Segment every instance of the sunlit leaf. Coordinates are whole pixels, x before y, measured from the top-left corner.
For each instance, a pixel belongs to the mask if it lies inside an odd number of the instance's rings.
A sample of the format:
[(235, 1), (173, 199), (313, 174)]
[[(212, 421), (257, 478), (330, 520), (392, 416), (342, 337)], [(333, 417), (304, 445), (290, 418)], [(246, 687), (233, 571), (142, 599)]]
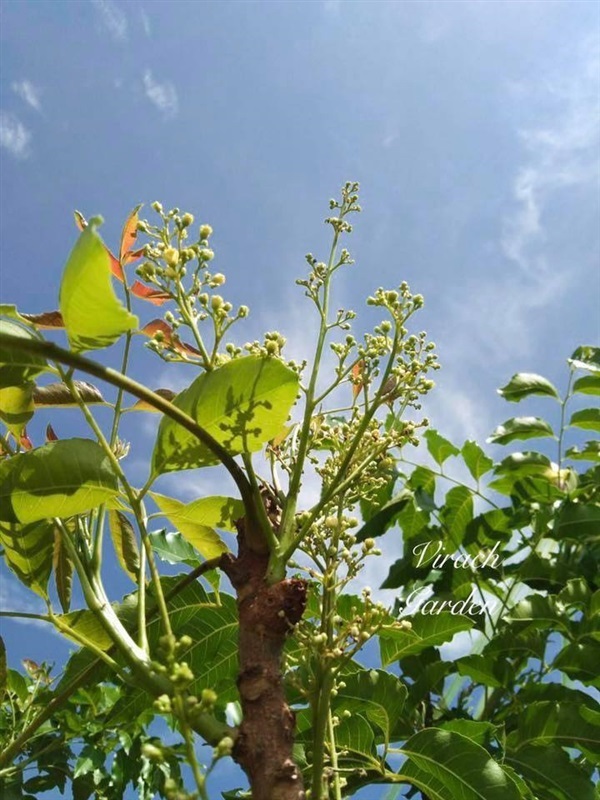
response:
[(479, 481), (481, 477), (492, 469), (493, 465), (493, 460), (487, 456), (477, 443), (469, 440), (465, 442), (461, 450), (461, 454), (469, 471), (475, 480)]
[(47, 598), (47, 585), (52, 566), (53, 544), (53, 533), (51, 525), (46, 520), (28, 525), (0, 525), (0, 542), (4, 550), (4, 557), (9, 567), (21, 582), (43, 598)]
[[(120, 262), (106, 245), (102, 243), (104, 249), (109, 263), (111, 274), (121, 282), (124, 282), (124, 274)], [(82, 233), (88, 226), (88, 222), (79, 211), (75, 211), (74, 215), (77, 227)], [(91, 218), (90, 223), (94, 226), (96, 218)]]
[(550, 437), (555, 438), (552, 428), (548, 422), (538, 417), (517, 417), (508, 420), (496, 428), (492, 435), (487, 440), (488, 442), (505, 445), (515, 440), (520, 440), (532, 438)]
[(575, 368), (582, 369), (593, 372), (600, 372), (600, 348), (591, 346), (579, 346), (574, 352), (568, 362)]
[(600, 432), (600, 408), (585, 408), (577, 411), (573, 413), (569, 421), (568, 425), (572, 427), (576, 427), (588, 430), (592, 430)]
[(130, 293), (139, 298), (147, 301), (156, 306), (160, 306), (172, 298), (167, 292), (165, 292), (159, 289), (155, 289), (136, 280), (130, 288)]
[[(46, 370), (47, 366), (45, 359), (40, 356), (23, 352), (13, 345), (7, 345), (0, 338), (0, 388), (19, 386), (29, 382), (39, 374)], [(0, 334), (30, 340), (39, 341), (34, 333), (22, 325), (7, 319), (0, 319)]]
[(136, 584), (138, 581), (138, 576), (140, 565), (140, 556), (137, 541), (133, 527), (128, 518), (120, 510), (109, 510), (109, 527), (111, 536), (117, 557), (122, 568), (131, 578)]
[(408, 761), (401, 767), (400, 772), (404, 778), (427, 794), (431, 800), (520, 800), (521, 795), (514, 782), (484, 748), (458, 733), (447, 730), (430, 728), (420, 731), (405, 742), (401, 749), (408, 757)]
[(66, 628), (59, 627), (59, 630), (66, 636), (81, 645), (83, 639), (91, 642), (102, 650), (106, 650), (110, 648), (113, 643), (111, 639), (98, 618), (93, 612), (87, 609), (70, 612), (62, 615), (57, 615), (58, 622), (71, 629), (73, 634)]
[(459, 454), (459, 449), (433, 429), (430, 429), (425, 432), (424, 437), (427, 444), (427, 449), (436, 462), (440, 466), (451, 456), (455, 456)]
[(100, 446), (91, 440), (74, 438), (51, 442), (28, 452), (14, 456), (0, 463), (0, 520), (15, 523), (28, 523), (52, 517), (67, 517), (86, 512), (105, 502), (114, 500), (119, 493), (117, 480), (111, 468), (110, 461)]
[(569, 448), (566, 452), (567, 457), (574, 460), (584, 460), (598, 462), (600, 461), (600, 440), (592, 440), (585, 443), (581, 450), (576, 446)]
[(574, 382), (573, 387), (573, 392), (595, 395), (600, 395), (600, 373), (581, 377)]
[[(33, 390), (33, 399), (36, 406), (59, 407), (76, 407), (78, 404), (76, 399), (71, 392), (70, 388), (63, 383), (54, 383), (41, 386), (36, 386)], [(86, 405), (91, 404), (106, 403), (99, 389), (89, 382), (83, 381), (74, 381), (77, 392)]]
[(54, 567), (55, 582), (57, 593), (61, 607), (65, 614), (69, 611), (71, 602), (73, 573), (74, 569), (73, 563), (67, 549), (64, 544), (63, 533), (58, 526), (54, 526), (53, 569)]
[[(186, 389), (175, 397), (174, 404), (192, 417), (230, 454), (249, 453), (258, 450), (281, 430), (287, 419), (298, 390), (298, 375), (279, 361), (255, 356), (247, 356), (229, 362), (214, 371), (202, 374)], [(218, 459), (211, 450), (188, 431), (169, 418), (163, 417), (159, 428), (152, 458), (152, 473), (157, 474), (219, 463)]]
[(138, 319), (126, 309), (117, 298), (112, 287), (110, 261), (107, 251), (95, 228), (101, 219), (95, 218), (82, 232), (70, 255), (64, 270), (60, 290), (60, 307), (71, 346), (77, 350), (86, 350), (106, 347), (115, 342), (123, 333), (135, 329), (138, 325)]
[(0, 418), (11, 432), (18, 436), (24, 429), (28, 421), (32, 418), (35, 409), (33, 400), (34, 386), (32, 381), (19, 386), (9, 386), (0, 388)]
[(531, 373), (516, 373), (505, 386), (497, 390), (500, 395), (509, 402), (519, 402), (523, 399), (530, 396), (535, 395), (550, 396), (560, 401), (559, 393), (552, 383), (542, 376)]

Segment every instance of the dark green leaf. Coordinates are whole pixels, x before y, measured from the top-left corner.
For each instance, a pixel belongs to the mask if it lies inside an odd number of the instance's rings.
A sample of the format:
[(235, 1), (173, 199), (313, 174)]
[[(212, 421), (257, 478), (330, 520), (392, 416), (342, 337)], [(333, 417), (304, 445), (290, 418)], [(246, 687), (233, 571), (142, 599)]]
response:
[(440, 466), (451, 456), (455, 456), (459, 454), (459, 449), (433, 429), (430, 429), (425, 432), (424, 436), (427, 446), (429, 452), (436, 462)]
[(581, 541), (589, 537), (597, 537), (600, 532), (600, 506), (588, 504), (569, 502), (565, 502), (558, 512), (555, 524), (554, 532), (557, 537), (573, 539)]
[(353, 713), (358, 711), (372, 723), (380, 728), (384, 735), (385, 744), (389, 743), (391, 731), (401, 713), (407, 694), (406, 688), (396, 676), (382, 670), (375, 670), (361, 669), (344, 677), (345, 687), (340, 689), (333, 703), (333, 708), (338, 717), (344, 710)]
[(520, 800), (520, 793), (512, 780), (486, 750), (460, 734), (452, 731), (430, 728), (418, 732), (403, 745), (402, 750), (409, 758), (401, 768), (400, 774), (428, 795), (431, 800), (516, 800)]
[(552, 428), (548, 422), (538, 417), (533, 417), (523, 417), (511, 418), (496, 428), (492, 435), (487, 440), (488, 442), (504, 445), (516, 440), (522, 440), (532, 438), (555, 437)]
[(527, 397), (533, 395), (538, 395), (549, 396), (559, 400), (560, 398), (557, 390), (552, 383), (542, 376), (531, 373), (516, 373), (504, 387), (498, 389), (498, 393), (508, 401), (513, 402), (518, 402)]
[(160, 530), (149, 533), (149, 538), (153, 549), (162, 560), (171, 564), (184, 563), (192, 567), (198, 566), (203, 560), (195, 548), (178, 532), (167, 532), (164, 530)]
[(43, 598), (47, 598), (47, 584), (52, 567), (53, 549), (53, 532), (51, 524), (44, 520), (23, 526), (17, 525), (4, 525), (0, 527), (0, 542), (4, 549), (4, 556), (8, 565), (19, 580)]
[(439, 645), (452, 639), (455, 634), (461, 631), (470, 629), (473, 625), (472, 620), (458, 613), (443, 612), (435, 614), (418, 613), (412, 616), (410, 621), (413, 628), (404, 630), (396, 626), (384, 626), (380, 632), (380, 649), (382, 662), (385, 666), (407, 655), (416, 654), (429, 647)]
[(63, 533), (58, 526), (54, 526), (54, 539), (53, 562), (56, 590), (63, 612), (66, 613), (70, 610), (70, 606), (72, 591), (72, 585), (74, 566), (68, 551), (64, 544)]
[(1, 337), (5, 335), (36, 341), (40, 340), (32, 331), (12, 320), (0, 319), (0, 388), (19, 386), (31, 381), (39, 374), (47, 369), (47, 362), (40, 356), (22, 352), (12, 344), (8, 345), (3, 342)]
[[(68, 386), (62, 383), (53, 383), (42, 386), (35, 386), (33, 393), (33, 399), (36, 406), (53, 407), (74, 407), (78, 406), (78, 402)], [(83, 381), (74, 381), (76, 391), (80, 398), (86, 405), (106, 403), (101, 393), (93, 384)]]
[(600, 754), (600, 713), (595, 713), (576, 703), (543, 701), (530, 704), (520, 715), (518, 721), (518, 729), (510, 733), (507, 739), (507, 746), (511, 749), (519, 750), (526, 745), (555, 745), (578, 748), (594, 758)]
[(386, 532), (400, 512), (410, 501), (412, 497), (412, 493), (407, 490), (403, 490), (381, 509), (364, 525), (360, 529), (356, 535), (356, 542), (362, 542), (368, 538), (378, 537)]
[(455, 486), (447, 492), (445, 500), (440, 516), (444, 524), (452, 549), (458, 549), (465, 535), (467, 526), (473, 517), (473, 497), (472, 492), (467, 486)]
[(0, 635), (0, 702), (2, 702), (7, 688), (7, 667), (6, 650), (4, 641)]
[(28, 523), (51, 517), (67, 517), (86, 512), (107, 501), (114, 501), (119, 492), (117, 480), (108, 458), (101, 447), (91, 440), (74, 438), (51, 442), (43, 446), (7, 459), (0, 464), (0, 520), (15, 523)]
[(542, 747), (528, 745), (521, 748), (515, 753), (508, 752), (505, 757), (507, 763), (515, 768), (537, 792), (540, 797), (557, 798), (564, 800), (598, 800), (592, 782), (578, 766), (572, 762), (566, 752), (559, 747), (546, 745)]
[[(247, 356), (229, 362), (215, 370), (201, 375), (173, 400), (174, 404), (188, 414), (232, 455), (256, 451), (280, 432), (287, 419), (298, 392), (298, 375), (276, 359)], [(152, 459), (152, 470), (155, 474), (216, 464), (218, 459), (211, 450), (185, 429), (169, 418), (163, 417), (159, 427)]]
[(561, 670), (574, 680), (578, 680), (587, 685), (600, 688), (600, 673), (599, 669), (600, 659), (600, 642), (590, 642), (588, 643), (577, 643), (569, 644), (560, 651), (553, 662), (554, 667)]

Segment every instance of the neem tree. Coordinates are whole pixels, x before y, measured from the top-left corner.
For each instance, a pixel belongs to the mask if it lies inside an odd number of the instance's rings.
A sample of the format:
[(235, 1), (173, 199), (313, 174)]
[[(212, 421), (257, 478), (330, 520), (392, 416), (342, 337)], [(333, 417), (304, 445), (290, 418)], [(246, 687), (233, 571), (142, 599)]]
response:
[[(404, 284), (367, 299), (385, 318), (359, 341), (351, 333), (354, 312), (331, 309), (331, 280), (353, 262), (339, 240), (352, 229), (346, 218), (358, 209), (357, 184), (346, 183), (339, 201), (330, 201), (333, 240), (327, 263), (308, 255), (309, 275), (298, 282), (317, 311), (313, 363), (286, 361), (279, 332), (241, 348), (229, 339), (229, 329), (249, 312), (243, 305), (237, 311), (218, 293), (225, 276), (211, 272), (210, 225), (201, 225), (197, 242), (189, 240), (194, 217), (154, 204), (158, 224), (139, 221), (136, 208), (124, 226), (118, 259), (105, 247), (96, 230), (100, 220), (75, 215), (82, 232), (63, 271), (59, 311), (30, 316), (3, 305), (0, 339), (0, 413), (8, 431), (2, 436), (0, 537), (6, 562), (21, 581), (48, 604), (44, 619), (79, 646), (59, 680), (50, 678), (48, 666), (27, 662), (25, 675), (7, 668), (2, 645), (0, 785), (8, 799), (70, 784), (74, 798), (120, 798), (131, 783), (141, 798), (208, 798), (211, 772), (219, 760), (230, 756), (246, 771), (253, 800), (340, 799), (369, 784), (395, 784), (429, 800), (593, 799), (600, 734), (600, 711), (585, 686), (597, 687), (600, 652), (600, 494), (597, 466), (578, 476), (575, 465), (600, 459), (598, 440), (564, 451), (566, 428), (600, 430), (598, 408), (566, 409), (575, 396), (600, 394), (600, 356), (593, 347), (579, 348), (570, 361), (570, 379), (564, 397), (540, 375), (518, 374), (501, 391), (510, 402), (541, 394), (558, 402), (557, 436), (541, 417), (518, 417), (503, 423), (491, 438), (498, 445), (535, 437), (558, 439), (556, 464), (541, 452), (514, 453), (495, 464), (474, 441), (458, 448), (431, 429), (424, 434), (434, 467), (411, 464), (407, 453), (428, 421), (404, 419), (433, 384), (426, 374), (438, 367), (425, 333), (410, 334), (406, 324), (424, 302)], [(405, 549), (383, 585), (399, 590), (395, 610), (348, 589), (368, 558), (379, 555), (375, 539), (395, 524), (401, 530)], [(217, 465), (228, 471), (235, 496), (201, 497), (187, 504), (151, 490), (164, 473)], [(162, 387), (154, 391), (127, 377), (138, 332), (162, 361), (189, 364), (194, 380), (177, 396)], [(162, 413), (145, 485), (136, 487), (127, 476), (122, 428), (133, 410)], [(49, 406), (79, 407), (91, 438), (58, 439), (49, 424), (46, 444), (34, 447), (24, 427), (36, 411)], [(442, 660), (438, 646), (465, 631), (475, 631), (473, 653), (453, 662)], [(111, 602), (104, 578), (118, 563), (137, 587), (120, 602)], [(170, 309), (143, 327), (131, 310), (134, 297)], [(81, 355), (122, 343), (119, 372)], [(301, 505), (301, 485), (309, 474), (320, 481), (318, 500), (308, 507)], [(65, 329), (68, 348), (43, 340), (41, 329)], [(461, 459), (467, 483), (443, 471), (448, 458)], [(110, 401), (97, 386), (75, 378), (76, 371), (112, 386)], [(86, 608), (70, 610), (74, 575)], [(109, 427), (99, 425), (95, 405), (113, 410)], [(137, 281), (128, 280), (128, 266), (141, 258)], [(371, 639), (379, 642), (366, 661), (360, 652)], [(164, 717), (178, 734), (174, 740), (156, 720)], [(226, 575), (236, 597), (221, 589), (220, 574)], [(114, 294), (112, 277), (121, 282), (124, 304)], [(237, 547), (226, 545), (222, 532), (236, 533)], [(415, 601), (427, 585), (435, 599)], [(201, 740), (212, 746), (211, 757), (196, 748)], [(226, 798), (249, 796), (232, 788)], [(139, 231), (148, 243), (136, 250)]]

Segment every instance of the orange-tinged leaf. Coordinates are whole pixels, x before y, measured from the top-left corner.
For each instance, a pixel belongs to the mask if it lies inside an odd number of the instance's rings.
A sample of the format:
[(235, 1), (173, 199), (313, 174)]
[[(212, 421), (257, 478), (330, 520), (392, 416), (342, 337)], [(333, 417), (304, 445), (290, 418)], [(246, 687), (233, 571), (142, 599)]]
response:
[(183, 355), (201, 355), (200, 351), (188, 344), (181, 342), (178, 336), (168, 324), (164, 320), (156, 319), (150, 322), (142, 328), (140, 332), (151, 338), (158, 332), (163, 334), (163, 342), (171, 349)]
[(359, 360), (352, 368), (352, 386), (353, 400), (355, 401), (363, 387), (364, 383), (363, 376), (365, 365), (363, 360)]
[(137, 237), (138, 212), (141, 207), (141, 204), (135, 207), (125, 222), (122, 233), (120, 245), (120, 260), (121, 264), (125, 264), (128, 260), (126, 257), (132, 249)]
[(38, 314), (21, 314), (22, 317), (39, 329), (51, 329), (64, 328), (64, 321), (59, 310), (54, 311), (42, 312)]
[(148, 301), (155, 305), (160, 306), (171, 299), (169, 294), (158, 289), (154, 289), (136, 280), (130, 288), (130, 293), (137, 297)]
[(145, 252), (143, 247), (137, 250), (132, 250), (125, 253), (122, 259), (123, 265), (135, 262), (136, 261), (143, 257)]
[[(147, 401), (139, 399), (134, 405), (127, 409), (129, 411), (148, 411), (158, 413), (162, 413)], [(164, 399), (171, 401), (177, 395), (174, 391), (164, 388), (159, 388), (153, 391)]]
[(83, 215), (77, 209), (74, 212), (75, 224), (81, 232), (87, 225), (87, 221)]
[(58, 437), (55, 432), (50, 422), (47, 426), (46, 431), (46, 442), (57, 441)]
[(32, 450), (34, 446), (25, 429), (24, 429), (22, 433), (18, 438), (18, 441), (21, 447), (25, 450)]

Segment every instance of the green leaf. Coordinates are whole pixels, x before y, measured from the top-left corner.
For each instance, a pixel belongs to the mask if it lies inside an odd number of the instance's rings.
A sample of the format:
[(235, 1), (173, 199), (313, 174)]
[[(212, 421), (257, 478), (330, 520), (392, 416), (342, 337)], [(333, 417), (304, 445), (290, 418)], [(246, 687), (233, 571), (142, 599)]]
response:
[(557, 655), (552, 666), (561, 670), (574, 680), (578, 680), (587, 685), (600, 688), (600, 673), (598, 667), (600, 663), (600, 643), (595, 642), (583, 643), (579, 642), (566, 645)]
[(600, 408), (588, 408), (579, 410), (573, 413), (568, 424), (571, 427), (575, 427), (600, 432)]
[(584, 460), (596, 462), (600, 462), (600, 441), (596, 440), (592, 440), (585, 443), (582, 450), (579, 450), (577, 446), (573, 446), (566, 451), (566, 456), (573, 460)]
[(427, 443), (427, 449), (438, 465), (442, 465), (447, 458), (458, 455), (460, 451), (449, 441), (441, 436), (436, 430), (430, 429), (425, 432), (424, 437)]
[[(63, 611), (65, 613), (69, 612), (72, 593), (72, 585), (74, 566), (68, 551), (64, 544), (63, 534), (59, 527), (55, 526), (53, 531), (54, 533), (53, 564), (57, 594)], [(76, 526), (72, 525), (71, 529)]]
[(192, 567), (198, 566), (203, 560), (195, 548), (178, 532), (168, 532), (164, 530), (154, 531), (149, 533), (149, 538), (153, 549), (162, 560), (171, 564), (184, 563)]
[(245, 515), (242, 502), (233, 498), (217, 496), (199, 499), (187, 504), (166, 496), (155, 493), (150, 493), (160, 510), (179, 530), (186, 540), (191, 544), (207, 559), (215, 557), (228, 550), (214, 529), (218, 528), (228, 531), (235, 531), (235, 520), (239, 519)]
[(505, 756), (506, 762), (517, 770), (535, 790), (542, 797), (561, 798), (561, 800), (597, 800), (597, 796), (592, 782), (585, 772), (572, 762), (567, 753), (559, 747), (551, 746), (538, 747), (527, 745), (515, 753), (508, 752)]
[(448, 534), (449, 541), (456, 550), (459, 547), (465, 535), (467, 526), (473, 518), (473, 496), (471, 490), (465, 486), (455, 486), (447, 492), (442, 510), (440, 516), (444, 524)]
[(430, 728), (420, 731), (409, 739), (401, 749), (410, 758), (401, 768), (400, 773), (408, 781), (426, 793), (430, 800), (511, 800), (520, 800), (520, 793), (513, 781), (485, 749), (458, 733), (446, 730)]
[(527, 397), (533, 395), (537, 395), (550, 396), (560, 401), (559, 393), (552, 383), (545, 378), (539, 375), (531, 373), (516, 373), (505, 386), (497, 390), (500, 395), (509, 402), (518, 402)]
[(80, 235), (67, 261), (62, 277), (59, 300), (60, 309), (71, 347), (75, 350), (89, 350), (107, 347), (119, 339), (121, 335), (138, 327), (138, 318), (127, 310), (117, 298), (112, 285), (110, 259), (106, 248), (95, 228), (103, 221), (98, 217), (90, 220)]
[(532, 438), (555, 437), (552, 428), (548, 422), (538, 417), (518, 417), (509, 419), (499, 426), (487, 440), (488, 442), (492, 443), (505, 445), (515, 440), (522, 440)]
[(137, 585), (138, 581), (140, 564), (140, 556), (136, 536), (132, 525), (128, 518), (121, 512), (117, 510), (109, 510), (109, 527), (111, 536), (117, 557), (122, 568)]
[(46, 520), (23, 526), (17, 525), (0, 526), (0, 541), (4, 549), (4, 557), (9, 567), (19, 579), (23, 583), (43, 598), (48, 598), (47, 585), (52, 566), (53, 548), (53, 533), (51, 525)]
[(475, 480), (479, 481), (481, 477), (492, 469), (493, 465), (493, 460), (487, 456), (479, 445), (475, 441), (468, 440), (462, 447), (461, 454), (469, 471)]
[(336, 727), (336, 743), (337, 747), (345, 751), (350, 758), (357, 755), (365, 758), (367, 762), (372, 762), (370, 767), (378, 767), (374, 745), (374, 733), (371, 725), (367, 719), (360, 713), (354, 713), (351, 717), (343, 719), (338, 727)]
[(28, 421), (32, 418), (35, 409), (33, 399), (33, 383), (29, 382), (19, 386), (9, 386), (0, 388), (0, 418), (11, 432), (17, 436), (21, 434)]
[(600, 506), (581, 503), (565, 502), (558, 512), (554, 528), (554, 532), (557, 537), (582, 540), (588, 537), (597, 537), (600, 530)]
[(4, 460), (0, 465), (0, 521), (25, 524), (51, 517), (68, 517), (87, 512), (105, 502), (114, 501), (119, 492), (117, 479), (113, 472), (108, 458), (101, 447), (91, 440), (74, 438), (51, 442), (43, 446)]
[(2, 702), (7, 688), (7, 684), (8, 676), (7, 667), (6, 650), (3, 638), (0, 635), (0, 702)]
[(445, 612), (437, 614), (429, 614), (418, 613), (411, 617), (412, 630), (404, 630), (390, 626), (384, 626), (380, 631), (380, 648), (382, 663), (385, 666), (408, 655), (417, 654), (428, 647), (437, 646), (452, 639), (455, 634), (461, 631), (470, 629), (473, 625), (473, 621), (466, 616)]
[(460, 734), (476, 744), (483, 746), (487, 745), (489, 740), (496, 730), (496, 726), (489, 722), (474, 721), (469, 719), (451, 719), (440, 724), (439, 727), (444, 730), (448, 730)]
[(595, 395), (600, 395), (600, 373), (581, 377), (575, 381), (572, 388), (573, 392)]
[[(286, 421), (297, 394), (299, 381), (296, 373), (277, 360), (255, 356), (248, 356), (228, 362), (216, 370), (202, 374), (173, 400), (174, 405), (186, 412), (232, 455), (257, 451), (267, 442), (279, 433)], [(152, 470), (155, 474), (216, 464), (219, 460), (210, 449), (185, 429), (169, 418), (163, 417), (159, 428), (152, 458)]]
[(412, 493), (407, 490), (403, 490), (371, 517), (369, 521), (362, 526), (356, 535), (356, 541), (360, 543), (366, 539), (380, 536), (387, 531), (399, 513), (409, 502), (412, 498)]
[(600, 713), (595, 713), (576, 703), (542, 701), (529, 704), (520, 714), (518, 720), (518, 729), (511, 732), (507, 738), (507, 748), (519, 750), (526, 745), (532, 745), (574, 747), (591, 754), (592, 760), (600, 754)]
[(508, 667), (509, 663), (508, 660), (504, 660), (489, 656), (485, 656), (481, 654), (472, 654), (461, 658), (455, 662), (460, 675), (468, 676), (478, 683), (493, 687), (499, 687), (507, 685), (508, 678), (512, 672)]
[(593, 372), (600, 372), (600, 348), (589, 346), (579, 346), (574, 352), (569, 360), (568, 360), (572, 367)]
[(56, 616), (57, 625), (62, 634), (76, 643), (81, 646), (83, 640), (77, 637), (80, 637), (91, 642), (102, 650), (108, 650), (114, 643), (94, 613), (87, 609), (82, 609)]
[(383, 733), (385, 743), (389, 744), (391, 732), (397, 719), (401, 714), (407, 694), (407, 689), (397, 677), (386, 671), (371, 669), (361, 669), (349, 675), (344, 675), (343, 682), (346, 686), (340, 689), (333, 703), (333, 708), (338, 717), (344, 709), (353, 713), (358, 711), (369, 719), (371, 723), (377, 725)]
[[(7, 346), (0, 337), (0, 388), (19, 386), (28, 382), (47, 369), (47, 362), (40, 356), (22, 352), (11, 344)], [(32, 331), (13, 321), (0, 318), (0, 335), (7, 335), (24, 339), (39, 341), (39, 337), (35, 335)]]

